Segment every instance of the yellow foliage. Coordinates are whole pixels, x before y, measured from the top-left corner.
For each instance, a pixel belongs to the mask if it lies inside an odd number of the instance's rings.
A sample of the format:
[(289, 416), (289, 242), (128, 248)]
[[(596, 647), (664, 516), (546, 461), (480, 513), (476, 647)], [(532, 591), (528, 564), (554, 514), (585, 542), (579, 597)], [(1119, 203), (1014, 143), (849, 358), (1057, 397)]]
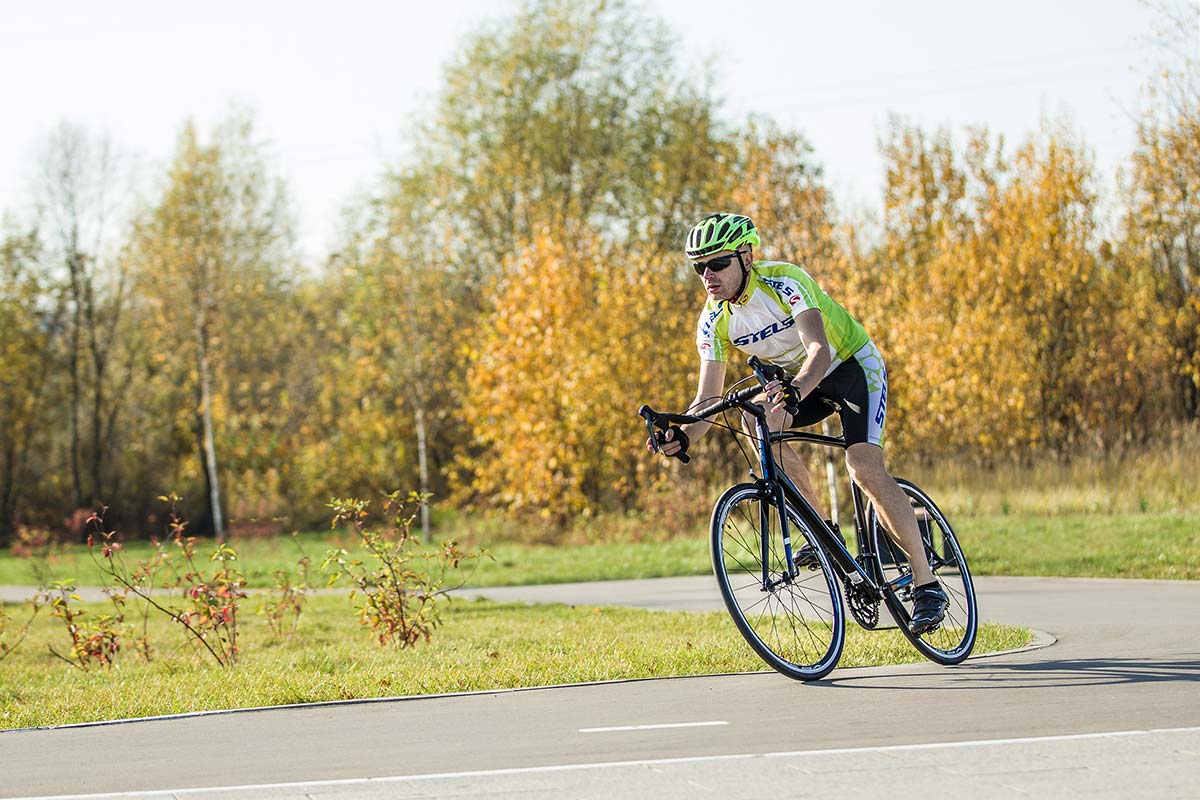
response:
[(671, 397), (682, 405), (693, 370), (690, 340), (694, 309), (678, 301), (671, 269), (663, 260), (628, 250), (607, 253), (597, 237), (573, 241), (570, 250), (544, 234), (506, 261), (504, 273), (495, 283), (495, 307), (486, 320), (480, 354), (469, 370), (464, 414), (473, 434), (474, 453), (460, 462), (474, 477), (471, 491), (481, 502), (560, 521), (603, 504), (628, 503), (653, 469), (638, 444), (643, 430), (635, 413), (640, 397)]

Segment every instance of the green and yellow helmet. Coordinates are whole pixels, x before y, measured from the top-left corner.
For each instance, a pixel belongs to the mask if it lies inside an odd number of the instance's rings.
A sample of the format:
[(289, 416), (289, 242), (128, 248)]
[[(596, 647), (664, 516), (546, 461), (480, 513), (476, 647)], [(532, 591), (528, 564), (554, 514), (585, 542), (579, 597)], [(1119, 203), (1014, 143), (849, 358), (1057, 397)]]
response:
[(754, 224), (748, 216), (724, 213), (714, 213), (705, 217), (690, 230), (685, 241), (685, 252), (687, 257), (692, 260), (725, 250), (735, 250), (743, 244), (757, 246), (761, 243)]

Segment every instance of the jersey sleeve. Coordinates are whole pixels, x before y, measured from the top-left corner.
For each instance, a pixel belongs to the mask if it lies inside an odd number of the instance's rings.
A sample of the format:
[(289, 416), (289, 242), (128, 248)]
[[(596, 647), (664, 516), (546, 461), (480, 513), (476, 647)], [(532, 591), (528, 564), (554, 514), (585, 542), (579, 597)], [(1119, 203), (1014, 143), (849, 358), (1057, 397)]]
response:
[(823, 310), (820, 301), (821, 290), (812, 278), (801, 268), (795, 265), (786, 263), (775, 263), (763, 269), (763, 282), (773, 291), (784, 310), (794, 318), (809, 309)]
[(762, 279), (775, 293), (781, 306), (795, 318), (808, 309), (817, 309), (821, 314), (828, 342), (834, 351), (836, 364), (852, 356), (870, 340), (865, 330), (846, 310), (831, 299), (808, 273), (796, 265), (781, 262), (764, 266)]
[(702, 361), (727, 361), (730, 344), (728, 339), (727, 330), (728, 325), (727, 316), (723, 314), (720, 306), (714, 307), (706, 305), (698, 320), (696, 340), (698, 353)]

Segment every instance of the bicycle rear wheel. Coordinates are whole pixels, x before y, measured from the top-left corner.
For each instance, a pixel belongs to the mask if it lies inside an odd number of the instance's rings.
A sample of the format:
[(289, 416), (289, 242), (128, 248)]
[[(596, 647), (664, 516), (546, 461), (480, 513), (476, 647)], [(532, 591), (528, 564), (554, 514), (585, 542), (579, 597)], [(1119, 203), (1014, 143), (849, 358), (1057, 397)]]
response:
[[(747, 483), (733, 486), (716, 502), (711, 525), (711, 551), (714, 571), (727, 609), (741, 634), (760, 657), (774, 669), (791, 678), (804, 681), (822, 678), (836, 666), (844, 645), (845, 622), (842, 598), (835, 572), (823, 548), (817, 546), (794, 508), (786, 506), (794, 549), (799, 549), (807, 540), (815, 546), (821, 570), (802, 569), (795, 578), (789, 578), (779, 523), (780, 519), (776, 503), (761, 497), (758, 485)], [(768, 585), (764, 585), (763, 573), (764, 516), (765, 522)]]
[(908, 480), (896, 480), (911, 502), (933, 572), (949, 598), (945, 619), (935, 630), (917, 636), (909, 630), (913, 601), (913, 586), (910, 580), (900, 587), (896, 584), (912, 574), (905, 555), (881, 527), (873, 504), (868, 508), (868, 527), (874, 546), (876, 569), (881, 577), (886, 605), (902, 632), (919, 652), (935, 662), (948, 665), (959, 663), (969, 656), (976, 640), (978, 615), (975, 592), (967, 563), (957, 539), (945, 517), (929, 496)]

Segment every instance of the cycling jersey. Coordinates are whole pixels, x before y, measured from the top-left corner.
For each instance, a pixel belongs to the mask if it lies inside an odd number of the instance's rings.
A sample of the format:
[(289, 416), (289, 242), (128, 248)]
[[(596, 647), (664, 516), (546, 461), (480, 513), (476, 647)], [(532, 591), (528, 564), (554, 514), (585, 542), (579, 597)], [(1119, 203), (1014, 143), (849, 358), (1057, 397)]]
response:
[(831, 299), (801, 267), (785, 262), (762, 261), (753, 263), (741, 296), (735, 301), (718, 301), (710, 296), (700, 317), (697, 332), (697, 346), (702, 360), (727, 361), (732, 348), (757, 356), (794, 374), (808, 357), (795, 326), (795, 317), (807, 309), (816, 308), (821, 312), (825, 333), (831, 349), (831, 363), (824, 375), (830, 375), (842, 362), (851, 358), (870, 341), (862, 326), (841, 306)]

